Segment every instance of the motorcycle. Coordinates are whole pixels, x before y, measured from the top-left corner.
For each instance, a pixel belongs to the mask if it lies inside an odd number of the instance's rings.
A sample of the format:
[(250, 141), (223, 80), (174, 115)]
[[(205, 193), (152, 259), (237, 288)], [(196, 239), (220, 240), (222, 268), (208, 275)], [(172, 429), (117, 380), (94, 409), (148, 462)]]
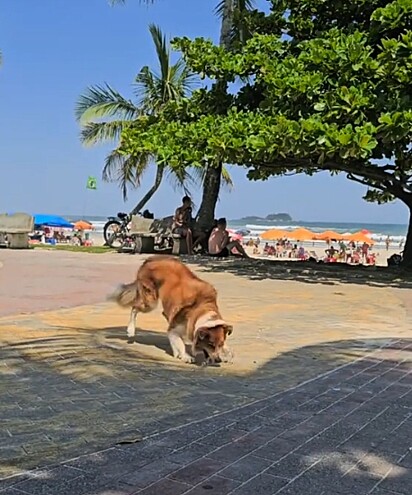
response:
[(129, 226), (131, 219), (131, 215), (122, 212), (118, 212), (117, 217), (108, 217), (108, 220), (104, 226), (103, 231), (104, 240), (106, 245), (113, 248), (119, 248), (124, 245), (125, 242), (129, 236)]
[(390, 267), (399, 267), (401, 264), (403, 260), (403, 251), (399, 254), (394, 254), (387, 259), (387, 266)]

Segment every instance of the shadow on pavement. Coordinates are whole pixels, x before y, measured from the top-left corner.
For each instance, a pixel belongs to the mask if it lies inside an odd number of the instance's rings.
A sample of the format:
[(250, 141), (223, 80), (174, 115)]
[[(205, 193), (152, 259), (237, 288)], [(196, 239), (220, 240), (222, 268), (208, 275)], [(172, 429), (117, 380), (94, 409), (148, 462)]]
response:
[[(133, 441), (195, 421), (206, 420), (206, 432), (200, 425), (193, 441), (204, 443), (203, 437), (222, 428), (219, 418), (224, 413), (257, 401), (276, 400), (277, 394), (365, 355), (365, 363), (369, 366), (379, 365), (390, 370), (390, 379), (396, 381), (396, 373), (402, 378), (411, 365), (411, 351), (404, 351), (404, 362), (400, 364), (390, 356), (391, 345), (380, 358), (369, 353), (386, 344), (391, 340), (354, 340), (331, 342), (294, 349), (272, 359), (251, 374), (238, 374), (228, 366), (209, 368), (180, 364), (166, 354), (168, 347), (166, 335), (143, 331), (138, 334), (139, 343), (159, 349), (159, 358), (143, 353), (125, 342), (124, 328), (110, 327), (98, 332), (82, 329), (72, 336), (69, 328), (62, 328), (59, 337), (26, 341), (2, 346), (0, 420), (3, 428), (0, 467), (0, 478), (38, 467), (42, 467), (87, 453)], [(321, 477), (326, 473), (340, 473), (351, 466), (362, 480), (369, 480), (368, 470), (372, 457), (364, 458), (372, 446), (361, 444), (336, 451), (327, 441), (322, 445), (314, 444), (298, 461), (304, 463), (317, 459), (320, 451), (327, 456), (317, 475)], [(392, 407), (392, 417), (405, 416), (405, 423), (396, 434), (390, 431), (392, 423), (386, 413), (387, 422), (376, 429), (378, 436), (372, 455), (381, 460), (382, 469), (395, 465), (400, 454), (393, 439), (390, 447), (382, 441), (391, 435), (396, 439), (400, 434), (399, 449), (403, 448), (405, 438), (411, 438), (411, 381), (404, 383), (405, 391), (409, 391), (408, 402), (401, 405), (386, 403), (384, 407)], [(302, 409), (302, 404), (293, 397), (288, 394), (281, 413), (310, 414), (310, 409)], [(330, 395), (338, 385), (331, 379), (308, 393), (317, 395), (325, 384)], [(274, 411), (267, 416), (268, 424), (282, 420)], [(234, 427), (249, 432), (251, 427), (247, 420)], [(228, 417), (231, 423), (238, 415), (241, 422), (244, 408)], [(394, 472), (399, 480), (404, 468), (396, 467)], [(141, 448), (136, 445), (122, 448), (124, 452)], [(349, 374), (347, 386), (356, 386), (356, 380), (351, 383)], [(375, 385), (380, 388), (385, 381), (380, 379)]]
[(339, 283), (362, 284), (377, 287), (412, 288), (412, 274), (396, 268), (365, 266), (354, 266), (340, 263), (292, 262), (275, 260), (245, 259), (233, 258), (218, 260), (209, 257), (195, 258), (185, 257), (184, 261), (189, 264), (198, 265), (202, 271), (213, 273), (224, 272), (254, 280), (289, 280), (312, 284), (334, 285)]

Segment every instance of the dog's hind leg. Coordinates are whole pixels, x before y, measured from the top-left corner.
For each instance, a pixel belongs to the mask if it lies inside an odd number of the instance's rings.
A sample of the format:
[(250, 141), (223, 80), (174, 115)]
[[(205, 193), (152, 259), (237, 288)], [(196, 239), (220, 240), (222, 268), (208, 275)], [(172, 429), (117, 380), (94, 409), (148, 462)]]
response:
[(183, 361), (187, 363), (191, 363), (195, 362), (195, 358), (186, 352), (185, 344), (180, 334), (181, 332), (181, 327), (176, 327), (171, 329), (169, 328), (168, 332), (168, 336), (174, 357)]
[(136, 318), (138, 313), (138, 309), (136, 307), (132, 307), (131, 310), (129, 321), (127, 328), (127, 335), (129, 339), (134, 339), (136, 330)]

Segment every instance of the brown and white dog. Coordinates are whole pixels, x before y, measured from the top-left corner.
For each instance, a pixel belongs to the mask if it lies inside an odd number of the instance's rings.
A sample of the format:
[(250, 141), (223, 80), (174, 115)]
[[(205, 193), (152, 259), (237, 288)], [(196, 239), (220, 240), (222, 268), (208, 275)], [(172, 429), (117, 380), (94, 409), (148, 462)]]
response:
[[(155, 309), (159, 301), (162, 303), (164, 316), (168, 322), (168, 336), (174, 357), (189, 363), (194, 362), (196, 353), (202, 350), (209, 363), (231, 360), (233, 355), (226, 345), (226, 337), (232, 333), (233, 327), (225, 322), (222, 318), (217, 305), (217, 292), (212, 285), (196, 276), (191, 270), (176, 258), (165, 256), (154, 256), (145, 261), (138, 271), (136, 279), (133, 283), (121, 285), (109, 299), (116, 301), (121, 307), (132, 307), (127, 332), (128, 339), (133, 339), (135, 335), (135, 321), (138, 313), (148, 313)], [(191, 345), (191, 354), (187, 353), (185, 344)]]

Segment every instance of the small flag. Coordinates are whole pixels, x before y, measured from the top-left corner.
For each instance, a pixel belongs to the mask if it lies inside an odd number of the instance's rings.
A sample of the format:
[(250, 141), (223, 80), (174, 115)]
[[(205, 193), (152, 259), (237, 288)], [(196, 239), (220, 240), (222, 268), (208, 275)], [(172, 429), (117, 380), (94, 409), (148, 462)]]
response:
[(86, 187), (87, 189), (96, 190), (97, 188), (97, 180), (95, 177), (91, 176), (89, 176), (87, 180), (87, 183)]

